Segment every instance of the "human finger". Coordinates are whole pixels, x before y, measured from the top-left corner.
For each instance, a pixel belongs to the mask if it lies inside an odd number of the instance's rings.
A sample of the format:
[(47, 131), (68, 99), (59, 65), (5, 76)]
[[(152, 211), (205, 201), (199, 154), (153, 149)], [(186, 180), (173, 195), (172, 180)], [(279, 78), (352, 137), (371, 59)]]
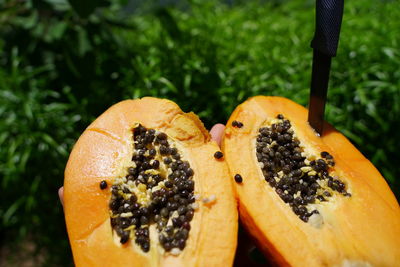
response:
[(220, 124), (216, 124), (211, 128), (210, 132), (212, 139), (212, 140), (216, 141), (219, 146), (221, 145), (221, 142), (223, 134), (225, 127), (225, 125), (218, 123)]
[(62, 186), (60, 189), (59, 187), (58, 193), (60, 200), (61, 204), (63, 205), (64, 204), (63, 202), (64, 200), (63, 199), (64, 191)]

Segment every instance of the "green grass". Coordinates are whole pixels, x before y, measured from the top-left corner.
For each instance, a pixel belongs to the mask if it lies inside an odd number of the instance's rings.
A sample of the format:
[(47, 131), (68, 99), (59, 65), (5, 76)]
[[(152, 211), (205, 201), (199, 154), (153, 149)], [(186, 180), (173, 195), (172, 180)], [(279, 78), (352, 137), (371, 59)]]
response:
[[(230, 6), (210, 1), (195, 1), (185, 2), (177, 8), (147, 6), (130, 15), (122, 4), (118, 3), (97, 10), (87, 18), (80, 18), (64, 1), (28, 2), (8, 1), (0, 11), (0, 176), (0, 233), (3, 238), (2, 245), (16, 244), (27, 236), (35, 241), (39, 250), (45, 248), (48, 265), (71, 262), (62, 211), (56, 192), (63, 181), (63, 170), (73, 144), (87, 125), (112, 104), (124, 99), (150, 95), (174, 100), (186, 111), (194, 110), (209, 127), (218, 122), (225, 123), (234, 108), (249, 97), (256, 95), (278, 95), (287, 97), (303, 105), (307, 105), (312, 52), (310, 44), (314, 28), (313, 1), (275, 1), (249, 2)], [(360, 1), (346, 1), (338, 54), (333, 61), (326, 115), (327, 120), (345, 134), (375, 165), (385, 177), (398, 197), (400, 193), (398, 142), (400, 135), (398, 129), (400, 114), (400, 18), (399, 1)]]

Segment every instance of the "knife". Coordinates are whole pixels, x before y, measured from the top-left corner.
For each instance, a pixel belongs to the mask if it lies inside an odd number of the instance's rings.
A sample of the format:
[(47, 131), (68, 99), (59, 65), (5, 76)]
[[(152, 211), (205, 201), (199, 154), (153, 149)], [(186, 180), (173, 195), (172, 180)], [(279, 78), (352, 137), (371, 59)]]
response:
[(311, 46), (313, 49), (313, 56), (311, 82), (310, 90), (309, 105), (308, 121), (311, 126), (319, 136), (322, 136), (323, 131), (324, 115), (331, 63), (331, 58), (336, 55), (339, 39), (341, 25), (343, 14), (344, 0), (316, 0), (316, 16), (315, 31)]

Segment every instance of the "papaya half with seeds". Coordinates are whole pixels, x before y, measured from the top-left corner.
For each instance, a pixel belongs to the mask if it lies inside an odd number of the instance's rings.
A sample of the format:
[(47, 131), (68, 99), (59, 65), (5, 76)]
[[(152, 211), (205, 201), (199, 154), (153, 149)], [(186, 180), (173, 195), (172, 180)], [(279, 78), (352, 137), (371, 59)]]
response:
[(141, 99), (123, 101), (111, 107), (88, 127), (74, 146), (66, 166), (64, 184), (64, 207), (66, 223), (74, 260), (76, 266), (223, 266), (232, 265), (237, 241), (237, 209), (227, 164), (213, 155), (220, 149), (210, 136), (197, 116), (192, 113), (183, 113), (175, 103), (157, 98), (146, 97)]
[(400, 254), (400, 209), (397, 201), (384, 179), (374, 166), (340, 133), (325, 121), (323, 136), (319, 137), (307, 122), (307, 109), (285, 98), (257, 96), (249, 99), (237, 107), (228, 121), (222, 143), (224, 155), (230, 169), (231, 179), (236, 180), (235, 188), (239, 201), (239, 212), (240, 218), (248, 232), (253, 236), (261, 250), (276, 264), (282, 266), (395, 266), (399, 264)]

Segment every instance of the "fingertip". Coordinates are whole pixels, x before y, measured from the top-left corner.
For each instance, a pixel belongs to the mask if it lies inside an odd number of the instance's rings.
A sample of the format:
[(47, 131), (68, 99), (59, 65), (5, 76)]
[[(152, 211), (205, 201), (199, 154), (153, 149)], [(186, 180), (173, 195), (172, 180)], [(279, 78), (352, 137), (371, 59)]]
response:
[(218, 123), (219, 124), (215, 124), (211, 129), (210, 132), (212, 139), (212, 140), (216, 141), (219, 146), (221, 145), (221, 142), (224, 130), (225, 130), (225, 125)]
[(59, 187), (58, 193), (60, 201), (62, 205), (64, 204), (63, 201), (63, 197), (64, 191), (62, 186), (60, 189)]

